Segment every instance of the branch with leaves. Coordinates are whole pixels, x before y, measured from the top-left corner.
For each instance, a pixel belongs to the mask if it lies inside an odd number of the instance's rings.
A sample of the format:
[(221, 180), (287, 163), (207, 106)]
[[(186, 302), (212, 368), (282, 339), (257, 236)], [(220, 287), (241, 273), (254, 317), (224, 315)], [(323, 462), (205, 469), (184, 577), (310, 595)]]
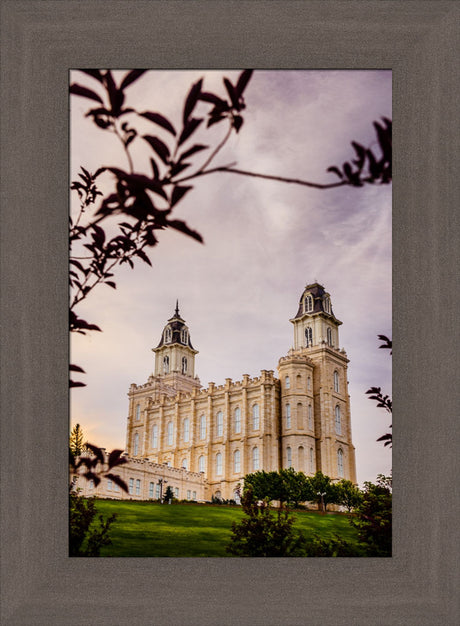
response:
[(87, 480), (93, 480), (96, 488), (101, 481), (102, 477), (110, 479), (128, 494), (128, 488), (124, 480), (119, 476), (111, 472), (116, 467), (127, 463), (127, 459), (123, 454), (123, 450), (114, 449), (106, 458), (103, 449), (88, 442), (84, 444), (85, 451), (91, 452), (91, 454), (82, 454), (78, 457), (70, 447), (69, 451), (69, 461), (71, 473), (75, 478), (78, 474), (82, 476)]
[[(365, 392), (369, 395), (369, 399), (373, 400), (377, 402), (377, 407), (384, 408), (388, 413), (392, 414), (392, 401), (390, 397), (382, 392), (381, 387), (372, 387)], [(384, 343), (378, 347), (390, 350), (390, 356), (392, 353), (392, 341), (384, 335), (378, 335), (378, 338)], [(383, 446), (388, 446), (392, 447), (392, 433), (388, 432), (376, 440), (385, 442)], [(390, 424), (388, 428), (392, 428), (392, 424)]]

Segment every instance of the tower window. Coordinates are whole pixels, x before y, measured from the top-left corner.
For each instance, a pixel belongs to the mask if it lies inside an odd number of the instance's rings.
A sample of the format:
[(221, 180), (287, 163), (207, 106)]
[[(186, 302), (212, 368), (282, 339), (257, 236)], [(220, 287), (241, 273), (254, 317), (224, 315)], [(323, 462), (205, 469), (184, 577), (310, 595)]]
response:
[(311, 377), (308, 377), (307, 380), (307, 390), (311, 390)]
[(291, 409), (290, 404), (286, 404), (286, 428), (291, 428)]
[(285, 379), (285, 385), (286, 389), (290, 389), (290, 380), (289, 376), (286, 376)]
[(183, 344), (187, 344), (188, 338), (188, 333), (186, 329), (183, 329), (181, 332), (181, 341)]
[(220, 410), (217, 414), (216, 418), (217, 432), (217, 436), (220, 437), (223, 435), (223, 414)]
[(301, 472), (305, 470), (304, 464), (305, 466), (305, 453), (304, 448), (303, 446), (299, 446), (298, 451), (298, 468)]
[(133, 494), (134, 488), (134, 480), (135, 479), (131, 478), (129, 480), (129, 484), (128, 491), (129, 489), (129, 494)]
[(235, 410), (234, 415), (234, 432), (236, 433), (240, 433), (241, 431), (241, 411), (239, 407), (238, 406)]
[(186, 374), (187, 372), (187, 359), (186, 357), (182, 357), (182, 374)]
[(326, 313), (330, 314), (331, 309), (330, 304), (330, 299), (327, 295), (323, 300), (323, 308)]
[(234, 453), (234, 473), (240, 473), (241, 469), (240, 461), (241, 457), (240, 452), (237, 448)]
[(157, 448), (158, 446), (158, 425), (154, 425), (152, 429), (152, 446), (153, 448)]
[(198, 460), (198, 471), (201, 472), (205, 472), (205, 457), (202, 455), (201, 455)]
[(258, 430), (259, 428), (259, 406), (258, 404), (254, 404), (253, 407), (253, 430)]
[(327, 338), (327, 344), (332, 347), (333, 346), (332, 337), (332, 331), (330, 327), (328, 327), (326, 332)]
[(188, 470), (188, 463), (187, 458), (183, 458), (185, 459), (182, 459), (181, 467), (186, 470)]
[(341, 433), (341, 415), (340, 406), (336, 404), (335, 411), (335, 427), (336, 433), (340, 435)]
[(305, 346), (307, 347), (311, 347), (313, 344), (312, 333), (312, 329), (311, 327), (307, 327), (306, 329), (305, 327)]
[(307, 313), (312, 311), (313, 309), (313, 299), (311, 295), (307, 295), (304, 300), (304, 312)]
[(343, 453), (342, 449), (339, 448), (337, 452), (337, 468), (339, 478), (344, 476), (343, 465)]
[(310, 448), (310, 472), (313, 473), (314, 471), (314, 453), (313, 448)]
[(308, 417), (309, 429), (312, 430), (313, 430), (313, 411), (311, 403), (308, 407)]
[(139, 434), (135, 432), (134, 438), (133, 453), (135, 457), (138, 453), (139, 449)]
[(136, 495), (140, 495), (140, 491), (141, 483), (140, 479), (136, 479)]
[(183, 423), (183, 438), (184, 442), (188, 442), (189, 440), (189, 420), (190, 419), (186, 418)]
[(137, 404), (136, 409), (136, 421), (139, 421), (140, 419), (140, 406), (141, 405)]
[(222, 475), (222, 455), (220, 452), (216, 454), (216, 475), (218, 476)]
[(334, 390), (337, 394), (339, 391), (339, 375), (337, 371), (334, 371), (333, 377), (334, 379)]
[(165, 355), (163, 359), (163, 372), (164, 374), (168, 374), (169, 372), (169, 356)]
[(149, 498), (152, 499), (153, 499), (154, 495), (154, 484), (155, 483), (151, 482), (149, 484)]
[(202, 415), (200, 418), (199, 429), (199, 436), (201, 440), (206, 438), (206, 419), (205, 415)]
[(252, 453), (252, 467), (253, 471), (255, 471), (259, 469), (259, 451), (257, 447), (254, 447)]
[(287, 447), (286, 452), (286, 464), (287, 468), (290, 468), (292, 465), (292, 451), (290, 447)]
[(169, 446), (173, 445), (173, 423), (171, 422), (169, 422), (167, 426), (167, 445)]
[(165, 343), (170, 343), (172, 339), (172, 331), (170, 327), (168, 327), (165, 329), (164, 336)]

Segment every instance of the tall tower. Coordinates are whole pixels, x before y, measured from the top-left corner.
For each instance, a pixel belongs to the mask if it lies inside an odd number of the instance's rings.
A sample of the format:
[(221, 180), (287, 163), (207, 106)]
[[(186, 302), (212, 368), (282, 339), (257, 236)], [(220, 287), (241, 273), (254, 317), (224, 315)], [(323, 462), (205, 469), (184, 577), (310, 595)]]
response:
[[(351, 431), (350, 404), (348, 392), (347, 367), (348, 361), (346, 354), (339, 344), (339, 327), (342, 322), (336, 318), (333, 312), (330, 295), (321, 284), (315, 282), (306, 286), (300, 298), (298, 310), (291, 322), (294, 326), (294, 348), (279, 363), (279, 374), (281, 383), (282, 425), (281, 432), (282, 438), (281, 462), (283, 467), (293, 466), (297, 469), (311, 473), (320, 470), (333, 479), (346, 478), (356, 483), (355, 457)], [(290, 421), (286, 412), (292, 413)]]
[(201, 388), (200, 382), (195, 376), (195, 356), (198, 352), (191, 344), (189, 329), (180, 315), (177, 300), (174, 314), (167, 322), (163, 330), (159, 344), (151, 350), (155, 353), (155, 366), (154, 377), (160, 377), (162, 383), (171, 387), (177, 392), (189, 392), (194, 388)]

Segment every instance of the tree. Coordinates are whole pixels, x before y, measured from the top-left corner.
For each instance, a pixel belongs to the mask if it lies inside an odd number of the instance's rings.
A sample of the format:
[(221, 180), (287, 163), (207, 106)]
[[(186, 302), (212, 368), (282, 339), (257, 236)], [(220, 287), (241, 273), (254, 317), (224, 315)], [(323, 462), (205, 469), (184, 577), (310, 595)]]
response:
[(112, 544), (109, 534), (110, 529), (116, 518), (116, 513), (105, 519), (101, 514), (96, 521), (97, 514), (97, 510), (93, 499), (87, 499), (71, 489), (70, 494), (69, 543), (69, 556), (74, 557), (95, 557), (100, 556), (100, 551), (103, 546)]
[(252, 487), (248, 486), (243, 492), (242, 501), (242, 506), (245, 516), (241, 521), (232, 523), (232, 533), (229, 544), (226, 548), (227, 552), (235, 556), (260, 557), (288, 557), (303, 556), (303, 546), (304, 536), (293, 528), (294, 518), (287, 510), (279, 510), (274, 515), (270, 511), (267, 498), (259, 504), (252, 491)]
[[(392, 399), (387, 395), (383, 394), (380, 387), (372, 387), (365, 392), (369, 395), (369, 399), (377, 401), (377, 406), (385, 409), (388, 413), (392, 414)], [(384, 342), (379, 348), (388, 349), (390, 350), (390, 356), (392, 353), (392, 341), (384, 335), (378, 335), (378, 338)], [(390, 432), (378, 437), (377, 441), (384, 441), (384, 446), (388, 446), (392, 447), (392, 433)], [(390, 424), (388, 428), (392, 429), (392, 424)]]
[(321, 471), (317, 471), (314, 476), (307, 478), (306, 491), (306, 500), (317, 503), (319, 510), (327, 511), (327, 503), (338, 503), (338, 493), (336, 487), (331, 481), (330, 477), (325, 475)]
[(355, 508), (355, 516), (350, 519), (351, 524), (357, 529), (360, 542), (365, 546), (367, 556), (388, 557), (392, 555), (392, 478), (378, 475), (376, 484), (365, 482), (361, 503)]
[(362, 499), (362, 494), (358, 487), (348, 480), (343, 479), (336, 483), (335, 486), (337, 497), (337, 503), (345, 506), (348, 510), (350, 512), (357, 506), (359, 505)]
[(72, 430), (70, 435), (69, 442), (70, 449), (72, 453), (75, 457), (80, 456), (86, 448), (83, 442), (84, 438), (82, 430), (80, 424), (76, 424)]
[(168, 485), (163, 496), (163, 503), (168, 503), (168, 502), (173, 500), (174, 498), (174, 493), (172, 488)]

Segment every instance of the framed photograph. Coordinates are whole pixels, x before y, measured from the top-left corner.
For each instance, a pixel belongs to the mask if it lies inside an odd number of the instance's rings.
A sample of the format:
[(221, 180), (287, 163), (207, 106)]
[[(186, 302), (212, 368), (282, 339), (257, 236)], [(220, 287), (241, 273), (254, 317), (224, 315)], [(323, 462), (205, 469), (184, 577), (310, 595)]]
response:
[[(4, 206), (2, 213), (3, 288), (2, 307), (8, 329), (2, 349), (2, 536), (3, 588), (2, 619), (4, 624), (79, 624), (83, 623), (228, 624), (454, 624), (459, 608), (455, 605), (453, 499), (456, 452), (453, 442), (456, 397), (445, 388), (456, 363), (454, 319), (458, 218), (454, 213), (450, 161), (456, 149), (453, 125), (456, 100), (449, 78), (454, 72), (457, 7), (453, 2), (394, 3), (368, 2), (150, 2), (44, 3), (15, 1), (2, 3)], [(150, 68), (165, 76), (191, 72), (193, 85), (200, 73), (230, 75), (234, 85), (242, 68), (255, 68), (266, 80), (258, 91), (261, 108), (275, 102), (283, 116), (283, 99), (270, 99), (270, 72), (289, 77), (331, 72), (392, 77), (395, 157), (393, 195), (393, 395), (395, 407), (393, 460), (394, 494), (393, 557), (380, 559), (271, 559), (262, 567), (259, 559), (175, 558), (72, 559), (68, 557), (68, 438), (69, 416), (68, 373), (68, 216), (72, 138), (68, 107), (69, 72), (81, 68)], [(173, 299), (161, 326), (156, 321), (143, 349), (155, 348), (165, 364), (160, 338), (167, 343), (167, 321), (182, 313), (173, 296), (163, 284), (161, 298)], [(292, 295), (291, 307), (304, 306), (322, 277), (314, 275)], [(101, 353), (92, 370), (113, 372), (110, 353)], [(343, 111), (359, 91), (343, 87), (340, 94)], [(389, 274), (375, 277), (375, 294), (389, 289)], [(265, 204), (282, 202), (283, 190), (267, 194)], [(113, 377), (113, 391), (120, 396), (130, 392)], [(290, 313), (295, 329), (306, 310)], [(288, 104), (298, 95), (286, 80)], [(363, 103), (369, 101), (369, 84), (362, 81)], [(235, 302), (245, 283), (242, 277), (234, 289)], [(198, 305), (200, 293), (190, 291), (190, 302)], [(378, 237), (372, 245), (377, 254), (384, 244)], [(129, 297), (148, 298), (141, 287)], [(110, 319), (105, 300), (101, 301), (101, 314)], [(274, 272), (272, 286), (279, 289), (280, 277)], [(245, 188), (234, 192), (241, 205)], [(344, 145), (356, 139), (351, 128)], [(197, 285), (205, 270), (196, 268)], [(263, 293), (254, 295), (263, 309)], [(184, 220), (193, 228), (193, 213)], [(219, 201), (218, 189), (212, 191), (213, 201)], [(136, 384), (146, 383), (134, 372)], [(161, 160), (161, 147), (152, 147)], [(252, 171), (266, 171), (262, 163)]]

